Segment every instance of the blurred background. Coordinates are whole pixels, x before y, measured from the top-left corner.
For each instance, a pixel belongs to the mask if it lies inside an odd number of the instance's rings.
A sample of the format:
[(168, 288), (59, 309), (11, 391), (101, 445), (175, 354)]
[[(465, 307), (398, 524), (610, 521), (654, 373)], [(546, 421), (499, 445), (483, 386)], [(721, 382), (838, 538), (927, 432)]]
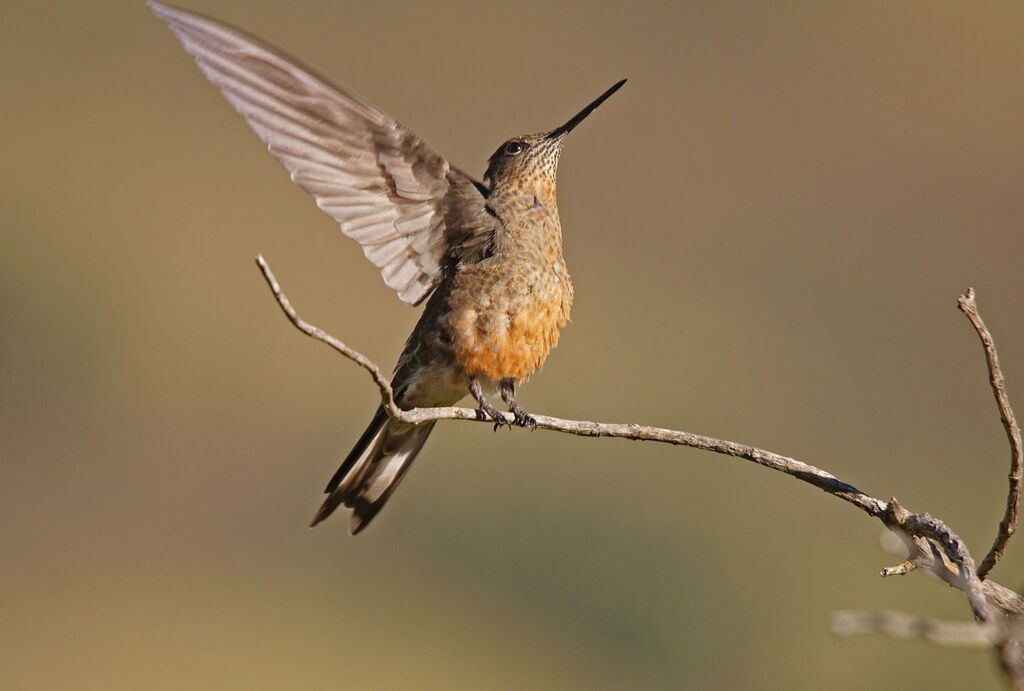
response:
[[(874, 637), (838, 639), (829, 632), (829, 613), (844, 608), (892, 608), (964, 621), (970, 615), (960, 595), (920, 574), (881, 581), (878, 570), (903, 558), (880, 548), (880, 523), (802, 483), (737, 460), (676, 448), (443, 422), (387, 509), (360, 538), (349, 538), (345, 518), (307, 529), (323, 486), (368, 421), (378, 396), (365, 373), (288, 325), (251, 261), (262, 251), (301, 314), (390, 368), (418, 314), (398, 301), (357, 247), (298, 189), (142, 2), (8, 4), (0, 28), (0, 139), (0, 679), (0, 687), (42, 689), (325, 688), (1000, 688), (992, 654)], [(453, 163), (478, 176), (502, 139), (558, 125), (622, 76), (631, 81), (571, 136), (562, 159), (559, 189), (567, 259), (577, 287), (573, 318), (546, 367), (520, 394), (529, 411), (566, 417), (657, 424), (755, 444), (814, 463), (870, 493), (945, 519), (981, 558), (1002, 512), (1009, 455), (976, 336), (954, 301), (970, 285), (998, 344), (1018, 416), (1024, 413), (1024, 70), (1024, 6), (1016, 2), (620, 3), (344, 3), (207, 0), (190, 7), (244, 28), (310, 63), (405, 123)], [(1016, 589), (1024, 580), (1020, 538), (992, 577)]]

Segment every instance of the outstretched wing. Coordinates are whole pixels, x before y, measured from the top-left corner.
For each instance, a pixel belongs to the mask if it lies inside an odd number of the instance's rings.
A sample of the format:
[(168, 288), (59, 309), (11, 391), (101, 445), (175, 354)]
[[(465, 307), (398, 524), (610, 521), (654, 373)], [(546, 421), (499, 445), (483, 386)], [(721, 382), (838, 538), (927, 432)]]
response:
[(290, 173), (292, 180), (314, 196), (319, 207), (339, 223), (343, 233), (360, 243), (367, 258), (380, 269), (385, 282), (407, 303), (418, 304), (438, 282), (449, 229), (445, 229), (446, 201), (452, 182), (462, 183), (464, 177), (409, 130), (361, 99), (330, 83), (293, 59), (245, 33), (205, 17), (150, 1), (149, 6), (173, 31), (187, 52), (194, 56), (202, 72), (220, 90)]

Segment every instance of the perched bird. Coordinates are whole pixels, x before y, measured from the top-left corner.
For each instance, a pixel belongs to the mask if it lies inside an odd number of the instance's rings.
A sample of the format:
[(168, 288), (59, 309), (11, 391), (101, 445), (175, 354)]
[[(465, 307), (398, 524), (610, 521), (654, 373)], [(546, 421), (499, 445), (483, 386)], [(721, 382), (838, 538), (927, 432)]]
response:
[[(292, 180), (314, 196), (319, 207), (339, 223), (344, 234), (356, 240), (402, 300), (414, 306), (430, 298), (399, 359), (392, 380), (395, 401), (402, 409), (453, 405), (469, 393), (497, 427), (505, 420), (484, 394), (498, 392), (519, 426), (536, 426), (536, 421), (516, 402), (516, 386), (540, 368), (569, 316), (574, 290), (563, 258), (561, 229), (556, 202), (556, 171), (565, 136), (626, 81), (619, 81), (562, 126), (548, 132), (515, 137), (502, 144), (489, 159), (483, 184), (451, 165), (406, 128), (367, 103), (258, 39), (214, 20), (152, 1), (148, 6), (166, 22), (206, 76), (222, 92), (291, 175)], [(356, 535), (382, 508), (425, 442), (435, 423), (409, 424), (390, 419), (382, 406), (326, 487), (327, 498), (312, 521), (315, 526), (342, 504), (352, 509), (350, 532)]]

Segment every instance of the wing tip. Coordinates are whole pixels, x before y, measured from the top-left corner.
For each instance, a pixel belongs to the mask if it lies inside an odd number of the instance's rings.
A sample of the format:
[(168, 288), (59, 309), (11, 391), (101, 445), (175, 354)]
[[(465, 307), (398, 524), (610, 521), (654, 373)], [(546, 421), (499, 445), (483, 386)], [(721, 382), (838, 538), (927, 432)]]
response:
[(146, 5), (157, 17), (173, 28), (184, 23), (192, 17), (206, 18), (196, 14), (175, 6), (162, 3), (155, 0), (147, 0)]
[(309, 526), (311, 529), (327, 518), (334, 512), (341, 503), (341, 499), (334, 496), (333, 492), (323, 503), (317, 511)]

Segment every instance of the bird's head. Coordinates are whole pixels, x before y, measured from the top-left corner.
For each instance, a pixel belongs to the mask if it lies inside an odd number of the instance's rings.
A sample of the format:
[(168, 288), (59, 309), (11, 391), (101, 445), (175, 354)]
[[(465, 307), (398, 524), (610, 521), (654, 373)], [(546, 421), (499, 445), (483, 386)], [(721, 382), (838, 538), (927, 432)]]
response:
[(508, 187), (530, 187), (534, 192), (553, 197), (559, 157), (567, 134), (581, 122), (594, 110), (625, 83), (625, 78), (615, 84), (563, 125), (548, 132), (515, 137), (504, 142), (489, 159), (487, 170), (484, 177), (492, 191)]

